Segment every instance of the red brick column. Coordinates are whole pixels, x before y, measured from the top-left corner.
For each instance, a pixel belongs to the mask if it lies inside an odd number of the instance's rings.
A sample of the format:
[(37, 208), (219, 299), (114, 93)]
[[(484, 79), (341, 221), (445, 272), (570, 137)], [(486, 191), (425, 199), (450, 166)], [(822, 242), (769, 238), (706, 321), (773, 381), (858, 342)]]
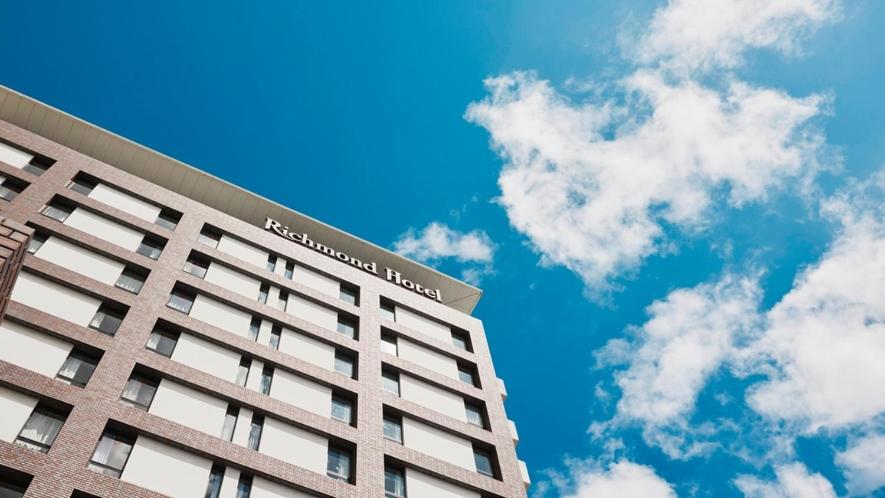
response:
[(27, 248), (29, 240), (33, 233), (33, 229), (7, 218), (0, 217), (0, 320), (3, 319), (9, 298), (23, 261)]

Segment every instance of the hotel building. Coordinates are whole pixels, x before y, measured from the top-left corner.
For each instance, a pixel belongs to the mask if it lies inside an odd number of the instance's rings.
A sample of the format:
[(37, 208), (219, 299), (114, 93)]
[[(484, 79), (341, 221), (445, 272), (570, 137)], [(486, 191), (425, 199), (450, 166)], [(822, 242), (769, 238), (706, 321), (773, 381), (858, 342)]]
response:
[(525, 498), (528, 473), (516, 454), (517, 433), (504, 408), (505, 387), (495, 373), (481, 322), (470, 315), (481, 294), (478, 289), (247, 191), (6, 88), (0, 87), (0, 452), (0, 497), (50, 498), (117, 497), (247, 498), (360, 497), (419, 498)]

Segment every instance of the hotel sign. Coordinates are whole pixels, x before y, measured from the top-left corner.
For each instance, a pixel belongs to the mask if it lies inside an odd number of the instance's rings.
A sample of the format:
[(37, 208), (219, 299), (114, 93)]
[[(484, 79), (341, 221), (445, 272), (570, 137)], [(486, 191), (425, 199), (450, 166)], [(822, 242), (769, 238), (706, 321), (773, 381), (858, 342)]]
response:
[(350, 265), (409, 290), (442, 303), (442, 297), (439, 289), (430, 289), (402, 277), (401, 273), (389, 268), (385, 268), (383, 275), (379, 274), (376, 262), (364, 262), (360, 260), (310, 239), (307, 233), (300, 233), (290, 232), (288, 227), (267, 216), (264, 228), (282, 237), (314, 250), (339, 261)]

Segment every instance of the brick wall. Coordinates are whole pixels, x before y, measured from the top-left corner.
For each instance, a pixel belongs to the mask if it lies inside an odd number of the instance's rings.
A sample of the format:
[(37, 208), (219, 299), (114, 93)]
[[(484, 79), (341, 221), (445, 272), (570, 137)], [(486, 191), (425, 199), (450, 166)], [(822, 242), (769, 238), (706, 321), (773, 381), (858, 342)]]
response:
[(0, 217), (0, 321), (4, 317), (10, 294), (21, 267), (30, 237), (33, 233), (33, 229), (7, 218)]

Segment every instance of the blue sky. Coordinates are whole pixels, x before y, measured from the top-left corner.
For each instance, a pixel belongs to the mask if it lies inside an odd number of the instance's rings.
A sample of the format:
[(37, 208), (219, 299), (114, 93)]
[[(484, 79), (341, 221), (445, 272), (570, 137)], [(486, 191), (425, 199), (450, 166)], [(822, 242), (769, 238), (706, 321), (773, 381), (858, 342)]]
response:
[(458, 276), (468, 268), (486, 292), (475, 314), (484, 320), (499, 374), (509, 385), (507, 407), (523, 438), (517, 450), (532, 470), (535, 496), (626, 496), (805, 497), (885, 495), (885, 411), (885, 382), (883, 337), (885, 273), (880, 171), (885, 160), (885, 71), (885, 4), (871, 0), (786, 0), (481, 2), (328, 3), (264, 2), (259, 6), (237, 4), (17, 2), (4, 7), (5, 17), (35, 22), (4, 23), (0, 83), (376, 243), (406, 251)]

